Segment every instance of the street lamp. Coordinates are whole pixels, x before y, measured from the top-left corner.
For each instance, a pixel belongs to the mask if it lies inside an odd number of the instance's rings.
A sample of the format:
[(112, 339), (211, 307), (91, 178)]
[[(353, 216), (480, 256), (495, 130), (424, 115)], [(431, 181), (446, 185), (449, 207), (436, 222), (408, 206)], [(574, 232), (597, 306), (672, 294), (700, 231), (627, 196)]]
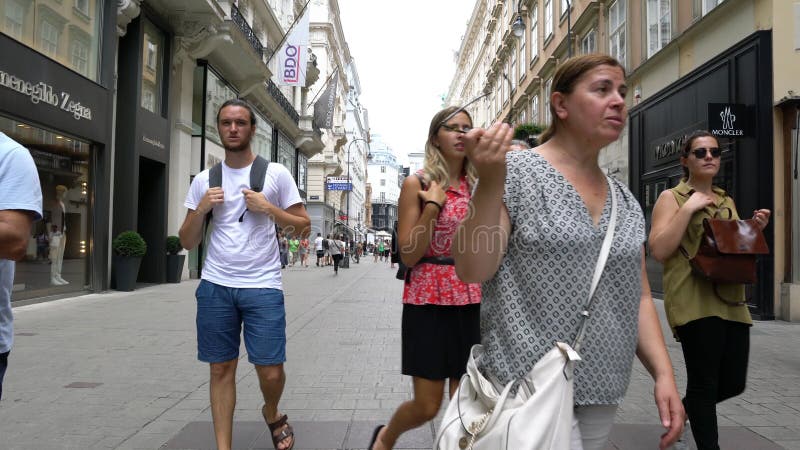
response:
[[(351, 140), (347, 147), (347, 176), (349, 188), (347, 191), (347, 204), (346, 211), (347, 221), (346, 225), (348, 229), (350, 228), (349, 224), (350, 216), (350, 193), (352, 190), (353, 185), (350, 176), (350, 149), (353, 143), (361, 141), (366, 143), (369, 151), (369, 143), (366, 139), (360, 138), (356, 138)], [(355, 236), (352, 237), (355, 239)]]

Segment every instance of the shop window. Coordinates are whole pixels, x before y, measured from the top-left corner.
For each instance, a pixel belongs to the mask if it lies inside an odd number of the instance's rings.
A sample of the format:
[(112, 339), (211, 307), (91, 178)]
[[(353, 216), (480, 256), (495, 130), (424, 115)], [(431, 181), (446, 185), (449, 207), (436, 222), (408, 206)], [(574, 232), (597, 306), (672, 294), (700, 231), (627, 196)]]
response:
[(153, 91), (151, 86), (146, 86), (146, 85), (142, 87), (142, 107), (150, 111), (155, 111), (155, 94)]
[(295, 167), (295, 157), (296, 153), (295, 148), (292, 143), (287, 137), (280, 133), (278, 134), (278, 163), (284, 165), (289, 170), (293, 177), (296, 176)]
[(586, 33), (581, 42), (581, 54), (588, 54), (596, 52), (596, 30), (593, 29)]
[[(0, 32), (39, 52), (94, 81), (99, 79), (100, 38), (102, 7), (107, 2), (83, 0), (0, 0)], [(76, 44), (79, 38), (81, 43)]]
[(647, 0), (647, 33), (648, 57), (652, 56), (670, 42), (671, 36), (671, 0)]
[(259, 111), (254, 109), (257, 120), (256, 128), (253, 136), (251, 140), (251, 148), (254, 153), (263, 157), (268, 161), (272, 161), (272, 141), (273, 126)]
[(626, 17), (626, 9), (625, 0), (616, 0), (609, 6), (608, 15), (609, 54), (618, 60), (624, 67), (626, 63), (626, 37), (625, 33)]
[[(153, 113), (160, 115), (162, 111), (163, 71), (164, 49), (165, 37), (164, 33), (160, 30), (150, 21), (145, 18), (143, 29), (144, 29), (142, 47), (143, 66), (142, 71), (142, 90), (141, 107)], [(144, 98), (147, 91), (149, 98)]]
[(5, 117), (0, 117), (0, 130), (28, 149), (36, 165), (41, 186), (43, 201), (43, 219), (34, 223), (30, 231), (30, 238), (25, 258), (16, 264), (13, 299), (18, 300), (84, 290), (89, 283), (87, 270), (91, 246), (90, 220), (91, 172), (92, 147), (88, 142), (69, 136)]
[[(211, 70), (206, 70), (207, 76), (205, 98), (206, 105), (205, 126), (205, 132), (206, 138), (221, 146), (222, 143), (218, 133), (216, 118), (217, 113), (222, 104), (227, 100), (237, 98), (238, 96), (237, 92)], [(224, 157), (224, 152), (219, 155)], [(207, 155), (209, 154), (207, 147)], [(200, 92), (203, 92), (201, 87)]]
[(307, 191), (307, 171), (308, 157), (303, 154), (298, 152), (298, 168), (297, 185), (299, 190), (303, 191)]

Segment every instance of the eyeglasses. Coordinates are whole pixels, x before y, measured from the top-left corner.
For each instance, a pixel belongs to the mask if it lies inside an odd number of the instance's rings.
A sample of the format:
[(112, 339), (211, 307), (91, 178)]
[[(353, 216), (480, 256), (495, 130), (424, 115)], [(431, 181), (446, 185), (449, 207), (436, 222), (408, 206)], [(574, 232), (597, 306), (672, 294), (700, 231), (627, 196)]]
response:
[(713, 158), (718, 158), (721, 154), (721, 149), (717, 147), (705, 148), (701, 147), (690, 151), (697, 159), (704, 159), (709, 151)]
[(465, 125), (459, 127), (456, 125), (441, 124), (441, 127), (453, 132), (461, 134), (465, 134), (472, 130), (474, 128), (473, 127)]

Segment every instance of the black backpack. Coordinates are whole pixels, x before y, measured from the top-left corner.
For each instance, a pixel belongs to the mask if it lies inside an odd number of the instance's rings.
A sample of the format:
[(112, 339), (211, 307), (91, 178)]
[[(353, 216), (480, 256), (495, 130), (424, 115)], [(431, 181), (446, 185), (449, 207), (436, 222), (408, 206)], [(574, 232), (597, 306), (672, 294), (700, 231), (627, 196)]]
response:
[[(251, 165), (250, 176), (250, 190), (257, 192), (262, 192), (269, 161), (258, 155)], [(209, 171), (209, 188), (222, 187), (222, 161), (213, 166)], [(205, 221), (207, 227), (212, 217), (212, 211), (209, 211)], [(238, 221), (242, 222), (244, 217), (244, 212)]]

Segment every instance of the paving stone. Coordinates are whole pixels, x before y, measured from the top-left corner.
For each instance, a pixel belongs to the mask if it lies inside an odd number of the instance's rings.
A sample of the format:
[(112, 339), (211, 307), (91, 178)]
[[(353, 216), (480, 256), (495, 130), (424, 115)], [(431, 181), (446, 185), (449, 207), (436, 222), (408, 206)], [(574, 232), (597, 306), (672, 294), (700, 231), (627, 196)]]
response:
[[(166, 444), (212, 449), (214, 443), (209, 402), (208, 366), (196, 360), (195, 303), (193, 296), (198, 281), (185, 281), (180, 284), (153, 286), (126, 293), (110, 292), (15, 308), (17, 333), (32, 334), (18, 337), (6, 376), (0, 418), (1, 447), (26, 449), (75, 448), (156, 449)], [(362, 264), (341, 272), (333, 285), (330, 271), (293, 268), (284, 272), (288, 341), (287, 382), (280, 408), (298, 430), (298, 443), (317, 448), (364, 448), (376, 423), (386, 423), (398, 405), (412, 396), (411, 379), (400, 374), (400, 329), (402, 285), (383, 264)], [(800, 367), (786, 349), (800, 347), (800, 325), (776, 322), (756, 322), (752, 330), (748, 390), (718, 406), (722, 448), (766, 449), (769, 440), (794, 449), (800, 441)], [(609, 448), (631, 449), (654, 448), (661, 432), (649, 373), (635, 360), (628, 391), (618, 414)], [(236, 380), (238, 397), (235, 413), (235, 443), (241, 448), (273, 448), (260, 415), (261, 398), (256, 374), (242, 346)], [(684, 393), (686, 380), (681, 348), (667, 329), (660, 300), (656, 302), (680, 391)], [(430, 448), (441, 412), (436, 420), (402, 436), (397, 448)], [(103, 383), (90, 388), (64, 388), (73, 383)]]

